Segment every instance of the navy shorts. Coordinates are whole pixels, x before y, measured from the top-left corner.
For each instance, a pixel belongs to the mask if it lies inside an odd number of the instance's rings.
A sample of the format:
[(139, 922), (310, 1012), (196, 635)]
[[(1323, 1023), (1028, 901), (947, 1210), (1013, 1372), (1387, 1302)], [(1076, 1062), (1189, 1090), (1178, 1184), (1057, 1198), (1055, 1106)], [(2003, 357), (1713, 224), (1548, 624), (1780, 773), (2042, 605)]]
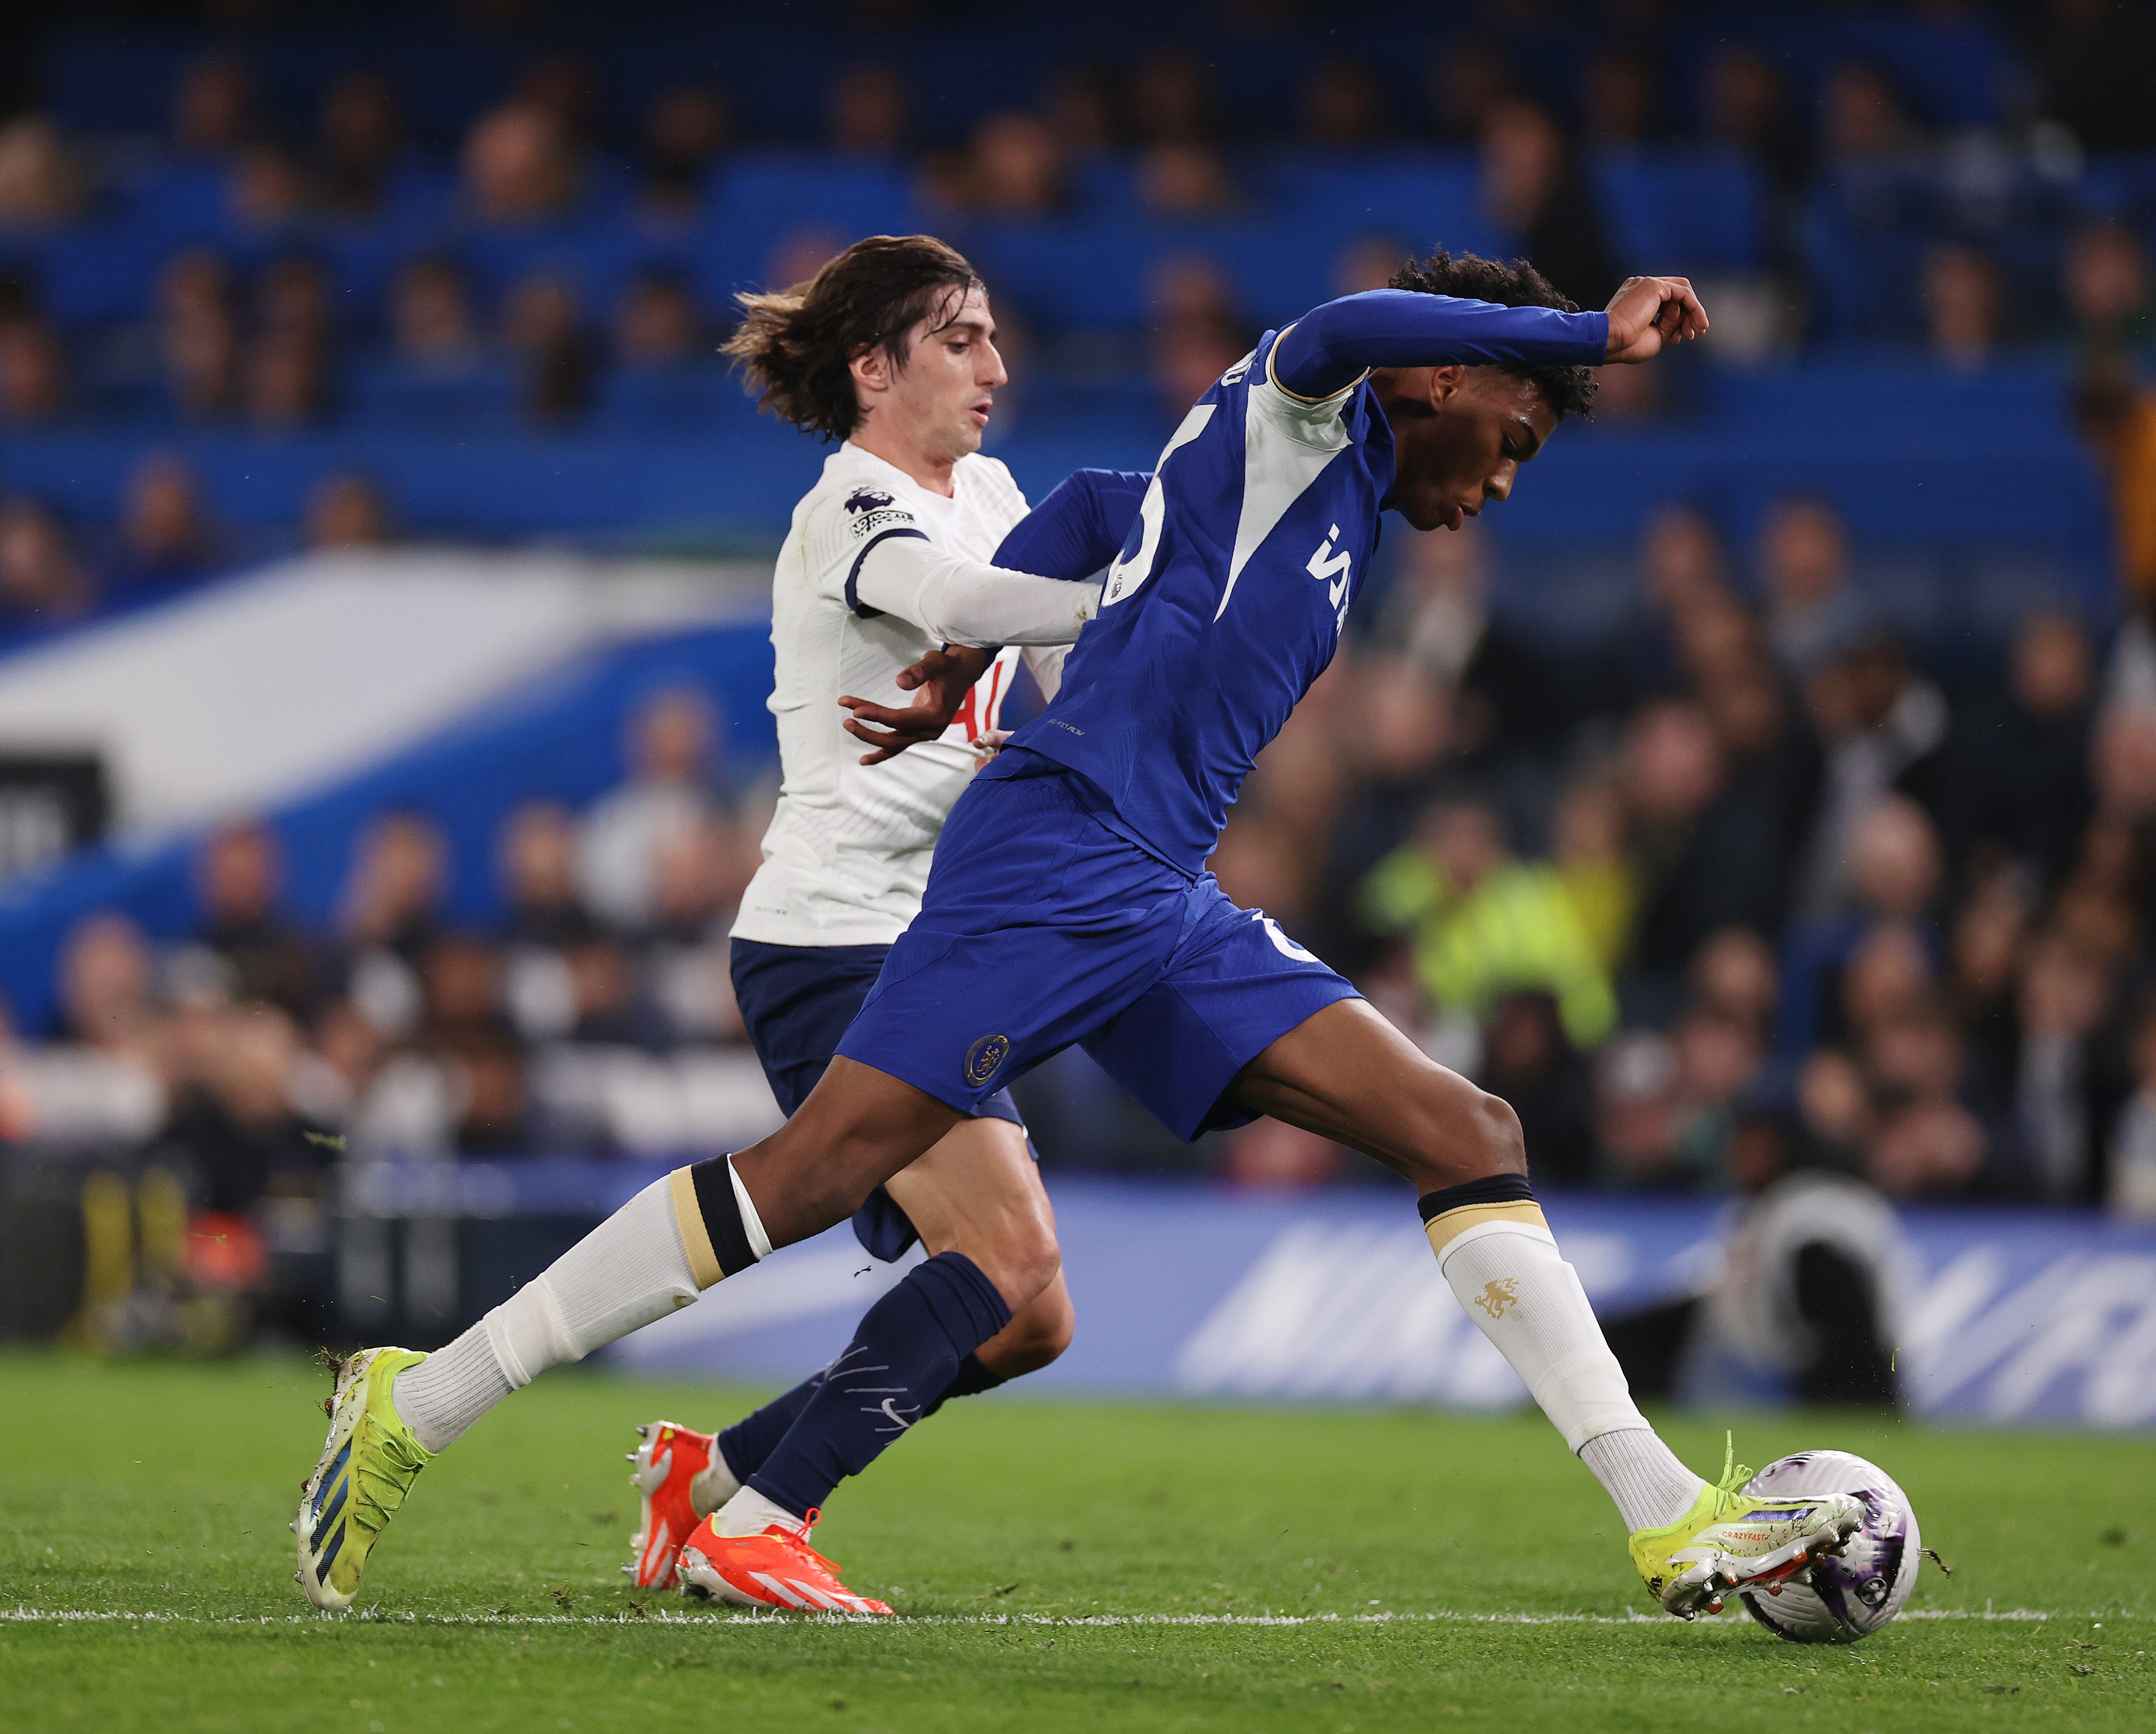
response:
[[(778, 1104), (790, 1119), (829, 1065), (837, 1044), (875, 981), (889, 947), (880, 946), (793, 947), (735, 939), (730, 945), (730, 969), (737, 1004)], [(911, 1222), (884, 1188), (879, 1187), (853, 1218), (856, 1235), (872, 1256), (886, 1261), (897, 1259), (918, 1237)], [(1023, 1118), (1007, 1091), (998, 1089), (968, 1113), (1024, 1124)]]
[(1358, 996), (1347, 980), (1288, 938), (1270, 916), (1233, 904), (1209, 872), (1191, 877), (1123, 836), (1095, 785), (1037, 754), (1007, 751), (1010, 767), (973, 780), (952, 810), (940, 837), (921, 913), (892, 947), (873, 989), (837, 1051), (907, 1082), (963, 1113), (976, 1113), (1007, 1083), (1066, 1047), (1077, 1043), (1169, 1128), (1187, 1139), (1253, 1118), (1225, 1096), (1238, 1073), (1273, 1042), (1328, 1005)]

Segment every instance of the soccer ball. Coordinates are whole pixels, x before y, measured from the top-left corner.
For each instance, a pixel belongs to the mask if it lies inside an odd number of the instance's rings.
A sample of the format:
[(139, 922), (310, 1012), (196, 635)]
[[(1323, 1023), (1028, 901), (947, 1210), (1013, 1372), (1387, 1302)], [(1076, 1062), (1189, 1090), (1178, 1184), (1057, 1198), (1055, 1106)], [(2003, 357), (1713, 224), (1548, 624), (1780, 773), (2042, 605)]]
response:
[(1838, 1556), (1820, 1558), (1805, 1576), (1767, 1588), (1739, 1590), (1753, 1618), (1784, 1639), (1800, 1643), (1851, 1643), (1876, 1632), (1898, 1615), (1913, 1585), (1921, 1561), (1918, 1523), (1904, 1492), (1882, 1469), (1858, 1456), (1835, 1450), (1799, 1452), (1772, 1464), (1745, 1485), (1745, 1494), (1768, 1497), (1845, 1492), (1859, 1495), (1867, 1510), (1864, 1522)]

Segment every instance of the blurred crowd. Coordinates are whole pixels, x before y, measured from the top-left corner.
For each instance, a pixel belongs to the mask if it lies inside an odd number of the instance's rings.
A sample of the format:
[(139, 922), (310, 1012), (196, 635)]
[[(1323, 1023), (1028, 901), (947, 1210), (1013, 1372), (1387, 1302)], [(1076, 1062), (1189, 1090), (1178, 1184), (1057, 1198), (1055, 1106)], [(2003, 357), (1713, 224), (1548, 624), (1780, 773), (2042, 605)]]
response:
[[(2155, 328), (2146, 240), (2156, 184), (2138, 170), (2089, 179), (2080, 165), (2156, 146), (2156, 120), (2129, 68), (2156, 52), (2147, 11), (2059, 0), (1995, 21), (1957, 7), (1885, 21), (1881, 50), (1810, 62), (1767, 36), (1695, 43), (1676, 19), (1584, 17), (1543, 33), (1499, 9), (1414, 44), (1426, 75), (1350, 52), (1296, 55), (1279, 104), (1255, 112), (1212, 57), (1169, 45), (1063, 59), (1045, 28), (998, 107), (955, 136), (896, 58), (803, 71), (822, 150), (784, 159), (753, 210), (732, 201), (731, 165), (775, 160), (724, 66), (637, 94), (611, 86), (604, 55), (532, 39), (503, 97), (449, 133), (416, 119), (401, 69), (357, 62), (314, 83), (303, 115), (237, 38), (181, 67), (162, 139), (74, 134), (34, 106), (0, 123), (0, 432), (92, 424), (156, 438), (225, 427), (272, 436), (332, 424), (449, 434), (574, 427), (649, 435), (709, 431), (748, 414), (712, 355), (738, 284), (802, 278), (862, 227), (929, 226), (978, 250), (993, 279), (1019, 271), (1003, 241), (1087, 221), (1154, 238), (1121, 260), (1081, 247), (1069, 263), (1145, 277), (1127, 327), (1095, 329), (1031, 280), (999, 297), (1018, 410), (1060, 382), (1110, 388), (1116, 414), (1171, 419), (1281, 309), (1259, 281), (1281, 260), (1217, 241), (1216, 226), (1253, 216), (1330, 258), (1325, 281), (1295, 277), (1291, 298), (1378, 284), (1411, 247), (1462, 237), (1531, 255), (1562, 288), (1590, 306), (1723, 188), (1655, 180), (1643, 230), (1599, 164), (1736, 163), (1763, 208), (1758, 233), (1716, 266), (1717, 357), (1742, 361), (1809, 342), (1899, 342), (1957, 369), (2070, 338), (2107, 358), (2088, 405), (2106, 430), (2131, 418), (2138, 361)], [(23, 498), (0, 517), (0, 620), (55, 619), (218, 558), (217, 533), (165, 461), (81, 523)], [(1473, 188), (1452, 219), (1338, 220), (1330, 186), (1307, 180), (1431, 148), (1457, 152)], [(394, 510), (362, 477), (335, 475), (311, 508), (329, 538), (379, 537)], [(1604, 394), (1608, 417), (1662, 410), (1659, 376), (1635, 369)], [(1029, 268), (1053, 290), (1060, 253)]]
[[(2104, 653), (2071, 610), (2030, 612), (2004, 651), (1928, 668), (1853, 583), (1844, 527), (1825, 502), (1793, 496), (1773, 507), (1753, 548), (1732, 550), (1705, 515), (1673, 506), (1650, 518), (1635, 554), (1648, 608), (1622, 645), (1569, 655), (1507, 618), (1477, 528), (1397, 539), (1392, 574), (1246, 787), (1213, 863), (1224, 886), (1348, 972), (1425, 1050), (1512, 1101), (1546, 1184), (1711, 1193), (1742, 1184), (1735, 1151), (1748, 1115), (1798, 1129), (1811, 1158), (1866, 1178), (1891, 1197), (2038, 1200), (2156, 1215), (2156, 646), (2137, 622)], [(655, 695), (631, 721), (629, 780), (579, 814), (545, 802), (515, 810), (497, 840), (500, 918), (479, 928), (445, 913), (445, 843), (426, 815), (385, 811), (358, 837), (332, 925), (318, 931), (290, 906), (275, 831), (252, 820), (219, 828), (201, 846), (194, 931), (162, 945), (111, 911), (80, 922), (59, 962), (63, 1027), (10, 1047), (0, 1091), (17, 1141), (154, 1148), (209, 1207), (242, 1209), (283, 1186), (314, 1189), (336, 1150), (491, 1156), (730, 1148), (773, 1114), (730, 996), (724, 934), (755, 860), (770, 791), (742, 784), (716, 754), (710, 700), (686, 688)], [(1318, 1184), (1354, 1170), (1324, 1141), (1264, 1123), (1168, 1160), (1252, 1184)], [(1116, 1115), (1071, 1086), (1067, 1064), (1028, 1103), (1051, 1160), (1129, 1166)]]
[[(2003, 654), (1928, 670), (1851, 579), (1847, 537), (1825, 502), (1789, 497), (1769, 511), (1754, 548), (1732, 550), (1705, 516), (1674, 506), (1650, 519), (1635, 555), (1650, 610), (1625, 645), (1570, 658), (1507, 621), (1476, 529), (1410, 538), (1391, 591), (1259, 764), (1214, 862), (1224, 884), (1348, 971), (1431, 1053), (1509, 1099), (1522, 1116), (1533, 1172), (1550, 1184), (1709, 1192), (1740, 1185), (1733, 1150), (1748, 1115), (1798, 1128), (1810, 1159), (1863, 1176), (1896, 1199), (2032, 1199), (2156, 1213), (2156, 651), (2144, 626), (2129, 625), (2106, 662), (2074, 611), (2032, 610)], [(1255, 1179), (1317, 1180), (1342, 1171), (1342, 1153), (1315, 1139), (1267, 1127), (1229, 1152), (1229, 1170)]]
[(768, 790), (737, 786), (716, 752), (715, 713), (701, 690), (676, 687), (653, 695), (631, 720), (629, 780), (578, 814), (543, 801), (516, 808), (497, 840), (500, 918), (483, 925), (458, 922), (445, 908), (449, 862), (441, 827), (420, 811), (383, 811), (358, 835), (332, 923), (318, 929), (288, 898), (280, 839), (263, 821), (244, 817), (212, 831), (199, 847), (192, 930), (159, 944), (116, 909), (89, 913), (68, 933), (58, 964), (59, 1022), (48, 1041), (11, 1037), (0, 1059), (0, 1133), (33, 1149), (135, 1157), (178, 1178), (197, 1209), (244, 1216), (279, 1199), (321, 1205), (340, 1154), (441, 1157), (677, 1150), (753, 1138), (778, 1119), (732, 1005), (724, 934), (756, 857)]

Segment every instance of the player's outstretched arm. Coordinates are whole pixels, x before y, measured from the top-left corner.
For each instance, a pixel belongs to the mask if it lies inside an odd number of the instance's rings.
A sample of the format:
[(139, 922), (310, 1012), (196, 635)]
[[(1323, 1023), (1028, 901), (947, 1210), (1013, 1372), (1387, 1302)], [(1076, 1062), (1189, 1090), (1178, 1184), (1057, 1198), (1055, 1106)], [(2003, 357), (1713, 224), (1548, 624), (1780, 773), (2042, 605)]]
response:
[(1681, 278), (1629, 279), (1604, 312), (1566, 313), (1539, 306), (1518, 307), (1410, 291), (1378, 290), (1340, 298), (1312, 311), (1283, 332), (1272, 353), (1271, 369), (1277, 383), (1298, 396), (1317, 400), (1346, 389), (1370, 368), (1456, 365), (1590, 366), (1650, 359), (1665, 344), (1705, 333), (1707, 318), (1689, 283)]

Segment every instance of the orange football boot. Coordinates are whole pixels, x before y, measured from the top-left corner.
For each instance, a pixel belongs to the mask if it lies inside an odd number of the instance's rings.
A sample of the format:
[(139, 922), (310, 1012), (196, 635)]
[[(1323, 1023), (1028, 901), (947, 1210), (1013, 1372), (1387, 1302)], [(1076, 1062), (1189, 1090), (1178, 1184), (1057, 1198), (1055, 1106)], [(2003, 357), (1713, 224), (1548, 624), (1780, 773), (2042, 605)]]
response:
[(675, 1584), (678, 1553), (701, 1518), (691, 1503), (692, 1482), (711, 1464), (716, 1436), (694, 1431), (667, 1421), (639, 1425), (640, 1448), (627, 1455), (635, 1467), (631, 1479), (642, 1497), (640, 1528), (630, 1539), (636, 1557), (622, 1567), (639, 1588), (665, 1589)]
[(684, 1586), (701, 1588), (715, 1598), (747, 1607), (891, 1616), (895, 1611), (885, 1603), (853, 1594), (839, 1579), (839, 1567), (817, 1552), (808, 1543), (808, 1533), (820, 1514), (813, 1509), (797, 1530), (774, 1524), (756, 1536), (719, 1536), (710, 1517), (706, 1518), (681, 1548), (678, 1572)]

